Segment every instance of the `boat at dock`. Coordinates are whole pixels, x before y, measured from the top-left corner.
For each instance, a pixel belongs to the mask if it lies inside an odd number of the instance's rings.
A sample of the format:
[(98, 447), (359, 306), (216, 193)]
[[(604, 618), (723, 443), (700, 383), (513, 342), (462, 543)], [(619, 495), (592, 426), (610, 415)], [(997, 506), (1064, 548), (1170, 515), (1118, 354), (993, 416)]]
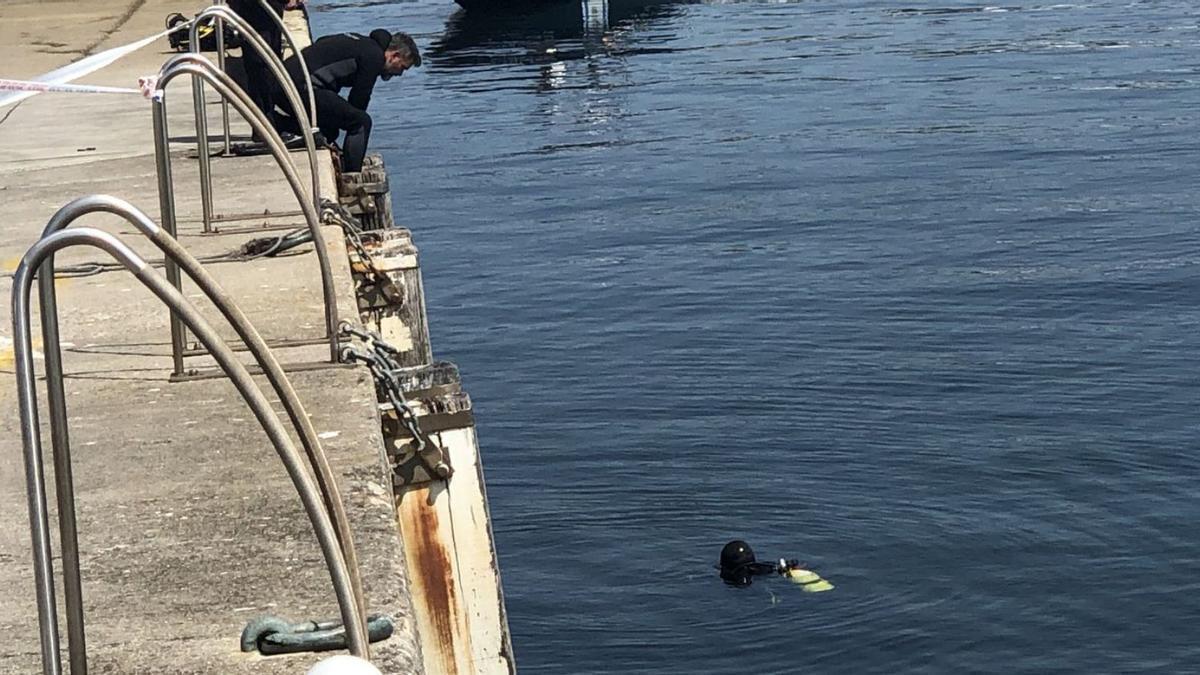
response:
[[(442, 36), (433, 42), (426, 56), (443, 68), (471, 67), (502, 62), (543, 63), (575, 60), (600, 51), (629, 53), (618, 33), (658, 23), (678, 15), (689, 3), (658, 0), (538, 0), (532, 2), (506, 2), (502, 0), (459, 0), (466, 5), (448, 17)], [(651, 52), (652, 48), (638, 47), (638, 53)]]

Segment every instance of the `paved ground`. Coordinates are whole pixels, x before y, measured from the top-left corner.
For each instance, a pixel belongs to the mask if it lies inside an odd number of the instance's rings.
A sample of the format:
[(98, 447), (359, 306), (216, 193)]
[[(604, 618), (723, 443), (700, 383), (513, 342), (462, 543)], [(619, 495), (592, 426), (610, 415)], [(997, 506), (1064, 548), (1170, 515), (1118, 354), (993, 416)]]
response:
[[(79, 516), (92, 673), (301, 672), (314, 657), (248, 657), (237, 652), (237, 635), (248, 620), (264, 612), (297, 620), (338, 616), (316, 541), (274, 452), (229, 383), (220, 379), (171, 384), (166, 311), (128, 275), (108, 273), (59, 282)], [(0, 260), (9, 272), (57, 208), (76, 196), (102, 192), (125, 198), (158, 219), (149, 102), (135, 96), (46, 94), (0, 110)], [(384, 672), (413, 672), (419, 662), (408, 611), (403, 563), (369, 376), (359, 368), (296, 373), (294, 382), (325, 441), (351, 512), (372, 611), (399, 616), (398, 635), (375, 650)], [(170, 11), (195, 12), (209, 3), (159, 0), (9, 1), (0, 6), (0, 77), (29, 78), (89, 54), (157, 33)], [(0, 587), (0, 672), (34, 672), (38, 648), (23, 470), (13, 382), (10, 303), (4, 301), (0, 326)], [(319, 337), (324, 332), (316, 256), (309, 252), (286, 258), (209, 266), (268, 339)], [(231, 251), (255, 234), (200, 235), (197, 163), (187, 154), (192, 130), (190, 87), (182, 78), (169, 90), (181, 239), (198, 256)], [(295, 212), (297, 203), (269, 158), (215, 159), (218, 213), (229, 215)], [(168, 55), (165, 39), (80, 82), (134, 87), (138, 76), (153, 74)], [(339, 232), (327, 228), (342, 316), (353, 317), (355, 300)], [(127, 226), (99, 216), (85, 222), (119, 234), (149, 258), (157, 257)], [(326, 351), (320, 345), (280, 352), (283, 362), (320, 360)], [(61, 264), (104, 259), (98, 250), (62, 255)], [(270, 221), (302, 225), (295, 216)], [(7, 297), (12, 281), (4, 277), (0, 284)]]

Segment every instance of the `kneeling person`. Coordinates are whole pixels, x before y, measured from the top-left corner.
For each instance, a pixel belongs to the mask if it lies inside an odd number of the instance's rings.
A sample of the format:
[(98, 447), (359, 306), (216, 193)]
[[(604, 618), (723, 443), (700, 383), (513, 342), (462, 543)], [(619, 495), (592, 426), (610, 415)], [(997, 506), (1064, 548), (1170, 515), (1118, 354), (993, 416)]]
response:
[[(309, 70), (314, 93), (318, 126), (323, 136), (330, 142), (335, 141), (341, 132), (345, 132), (342, 148), (342, 169), (346, 172), (361, 172), (372, 124), (370, 115), (366, 112), (376, 80), (401, 75), (409, 68), (422, 65), (419, 50), (411, 37), (402, 32), (393, 34), (379, 28), (366, 36), (354, 33), (345, 33), (322, 37), (301, 52)], [(292, 55), (285, 64), (306, 105), (305, 80), (296, 57)], [(298, 132), (297, 121), (284, 115), (277, 115), (277, 123), (283, 128)], [(348, 98), (342, 98), (339, 93), (345, 88), (350, 88)]]

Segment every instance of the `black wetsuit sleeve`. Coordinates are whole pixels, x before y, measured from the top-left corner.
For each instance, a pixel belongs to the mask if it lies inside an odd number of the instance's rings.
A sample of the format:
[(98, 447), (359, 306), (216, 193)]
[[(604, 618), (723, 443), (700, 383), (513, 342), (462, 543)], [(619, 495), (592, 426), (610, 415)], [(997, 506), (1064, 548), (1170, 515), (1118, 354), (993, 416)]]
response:
[(356, 108), (363, 111), (367, 110), (376, 81), (383, 71), (384, 57), (377, 49), (365, 49), (360, 49), (357, 59), (357, 69), (355, 81), (348, 96), (348, 102)]
[(762, 562), (753, 562), (755, 563), (750, 563), (745, 566), (747, 572), (753, 575), (757, 576), (773, 574), (778, 572), (778, 567), (774, 564)]

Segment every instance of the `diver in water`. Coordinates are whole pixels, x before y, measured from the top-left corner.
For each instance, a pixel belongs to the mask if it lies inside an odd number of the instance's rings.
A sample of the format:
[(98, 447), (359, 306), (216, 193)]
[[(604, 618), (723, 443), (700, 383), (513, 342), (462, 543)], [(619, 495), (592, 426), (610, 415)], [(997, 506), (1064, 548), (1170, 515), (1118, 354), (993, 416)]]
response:
[(806, 569), (796, 560), (781, 559), (776, 563), (758, 562), (752, 548), (743, 540), (733, 540), (726, 544), (721, 551), (719, 564), (720, 576), (725, 583), (739, 587), (748, 587), (756, 576), (776, 575), (785, 577), (797, 584), (806, 592), (818, 592), (832, 590), (834, 586), (814, 572)]
[(733, 540), (726, 544), (721, 551), (719, 567), (721, 579), (728, 584), (741, 587), (750, 585), (754, 576), (761, 576), (778, 573), (776, 565), (757, 561), (752, 548), (745, 542), (741, 540)]

